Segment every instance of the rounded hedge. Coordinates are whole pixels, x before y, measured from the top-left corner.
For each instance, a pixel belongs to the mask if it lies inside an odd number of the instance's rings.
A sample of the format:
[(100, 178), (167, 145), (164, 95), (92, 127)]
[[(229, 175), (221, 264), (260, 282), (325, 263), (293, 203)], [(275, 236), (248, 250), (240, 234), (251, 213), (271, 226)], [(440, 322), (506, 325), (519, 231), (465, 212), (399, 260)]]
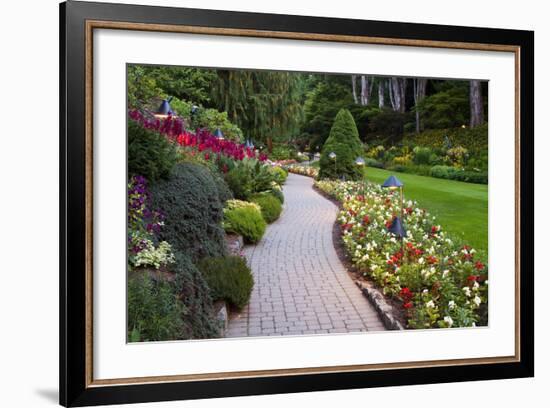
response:
[(268, 223), (272, 223), (278, 219), (282, 211), (282, 206), (280, 200), (270, 193), (263, 193), (251, 196), (251, 201), (259, 205), (261, 209), (261, 213), (264, 219)]
[(129, 176), (140, 175), (153, 182), (162, 178), (168, 178), (177, 158), (175, 146), (164, 136), (157, 132), (145, 129), (139, 124), (132, 120), (128, 120), (128, 170)]
[(185, 315), (183, 316), (182, 339), (198, 339), (219, 337), (220, 333), (220, 325), (215, 313), (212, 299), (209, 287), (203, 275), (187, 255), (179, 252), (174, 254), (176, 262), (171, 269), (176, 274), (175, 283), (178, 295), (185, 308)]
[[(338, 178), (343, 177), (349, 180), (353, 180), (360, 179), (363, 175), (362, 171), (355, 163), (356, 158), (363, 155), (363, 150), (356, 125), (352, 115), (347, 109), (341, 109), (336, 116), (328, 138), (323, 147), (320, 160), (320, 167), (319, 178)], [(333, 151), (336, 155), (336, 159), (331, 159), (328, 155)]]
[(287, 171), (280, 167), (276, 166), (271, 168), (271, 172), (273, 176), (275, 182), (280, 185), (284, 184), (288, 176), (288, 175)]
[(238, 256), (229, 256), (227, 257), (205, 258), (199, 262), (198, 266), (204, 277), (210, 289), (212, 298), (216, 301), (223, 300), (239, 309), (243, 307), (249, 302), (254, 282), (251, 270), (247, 265), (245, 260)]
[(165, 217), (165, 224), (159, 234), (159, 239), (170, 243), (175, 252), (181, 252), (187, 254), (194, 262), (206, 256), (221, 256), (225, 254), (225, 235), (221, 225), (223, 220), (223, 203), (220, 197), (228, 193), (219, 191), (221, 185), (206, 167), (192, 163), (179, 163), (174, 168), (171, 179), (157, 182), (150, 187), (151, 207), (161, 210)]
[(226, 231), (233, 232), (242, 236), (245, 242), (250, 243), (257, 243), (263, 236), (266, 229), (266, 223), (259, 209), (251, 207), (237, 207), (239, 208), (226, 209), (224, 212), (224, 227)]

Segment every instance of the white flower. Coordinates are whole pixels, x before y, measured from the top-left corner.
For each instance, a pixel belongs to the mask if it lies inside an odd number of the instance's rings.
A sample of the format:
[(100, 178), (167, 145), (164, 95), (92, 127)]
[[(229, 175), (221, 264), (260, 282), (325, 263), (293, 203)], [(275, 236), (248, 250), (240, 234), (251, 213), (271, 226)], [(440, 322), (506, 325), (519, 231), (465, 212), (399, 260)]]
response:
[(449, 270), (444, 270), (442, 274), (443, 277), (445, 277), (449, 274)]
[(481, 303), (481, 298), (480, 300), (479, 296), (476, 295), (473, 300), (473, 302), (477, 305), (475, 306), (479, 306)]
[(454, 301), (455, 300), (451, 300), (450, 302), (449, 300), (448, 306), (450, 310), (451, 310), (455, 309), (456, 305)]
[(424, 258), (422, 257), (420, 258), (419, 258), (418, 262), (420, 265), (424, 264)]
[(426, 307), (429, 308), (435, 308), (435, 304), (434, 304), (433, 300), (430, 300), (430, 301), (426, 303)]
[(471, 292), (469, 287), (465, 286), (467, 287), (463, 287), (462, 289), (467, 297), (470, 297), (471, 296)]
[(361, 245), (357, 245), (356, 248), (357, 250), (362, 249), (362, 246)]
[(479, 285), (477, 281), (475, 281), (473, 285), (473, 289), (476, 290), (478, 289), (480, 285)]
[(452, 327), (453, 323), (453, 319), (449, 316), (445, 316), (444, 318), (444, 322), (449, 326), (447, 327)]
[(424, 289), (422, 292), (423, 294), (427, 294), (428, 293), (428, 289)]

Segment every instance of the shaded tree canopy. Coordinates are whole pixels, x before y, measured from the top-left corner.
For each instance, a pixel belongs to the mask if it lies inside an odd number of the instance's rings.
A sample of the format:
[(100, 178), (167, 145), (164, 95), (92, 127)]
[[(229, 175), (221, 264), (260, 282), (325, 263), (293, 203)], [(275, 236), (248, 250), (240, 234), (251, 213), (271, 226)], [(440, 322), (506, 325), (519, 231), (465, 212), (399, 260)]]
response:
[(209, 69), (167, 66), (128, 65), (128, 102), (130, 107), (152, 106), (150, 102), (171, 96), (187, 103), (227, 113), (227, 119), (240, 128), (245, 139), (250, 139), (258, 146), (267, 146), (270, 151), (273, 144), (292, 146), (311, 151), (320, 151), (327, 139), (337, 113), (342, 109), (348, 109), (356, 124), (360, 140), (366, 143), (379, 143), (391, 145), (401, 142), (404, 135), (432, 129), (446, 129), (467, 126), (475, 127), (487, 122), (487, 82), (479, 81), (433, 79), (373, 76), (362, 74), (333, 74), (246, 70)]

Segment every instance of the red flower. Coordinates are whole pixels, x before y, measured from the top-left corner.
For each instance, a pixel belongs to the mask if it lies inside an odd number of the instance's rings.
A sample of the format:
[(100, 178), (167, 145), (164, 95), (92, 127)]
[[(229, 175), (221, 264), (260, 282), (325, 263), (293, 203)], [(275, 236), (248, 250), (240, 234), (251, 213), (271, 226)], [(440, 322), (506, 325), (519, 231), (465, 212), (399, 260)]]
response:
[(433, 233), (437, 233), (438, 231), (438, 230), (437, 226), (432, 226), (431, 228), (431, 232)]
[(205, 153), (204, 158), (206, 159), (204, 160), (209, 160), (210, 156), (209, 153)]
[(405, 303), (404, 302), (403, 306), (405, 309), (409, 309), (413, 307), (413, 303), (410, 301)]
[(411, 302), (410, 301), (413, 295), (409, 288), (407, 287), (403, 287), (405, 288), (402, 288), (399, 294), (402, 299), (407, 302)]
[(475, 275), (471, 275), (467, 277), (468, 282), (473, 282), (478, 280), (479, 276)]
[(475, 264), (475, 268), (480, 271), (484, 269), (485, 267), (485, 266), (482, 262), (478, 261)]
[(367, 225), (370, 223), (370, 219), (368, 215), (365, 215), (365, 217), (363, 219), (364, 224), (368, 224)]
[(431, 255), (426, 258), (429, 265), (430, 264), (437, 264), (438, 261), (436, 257)]

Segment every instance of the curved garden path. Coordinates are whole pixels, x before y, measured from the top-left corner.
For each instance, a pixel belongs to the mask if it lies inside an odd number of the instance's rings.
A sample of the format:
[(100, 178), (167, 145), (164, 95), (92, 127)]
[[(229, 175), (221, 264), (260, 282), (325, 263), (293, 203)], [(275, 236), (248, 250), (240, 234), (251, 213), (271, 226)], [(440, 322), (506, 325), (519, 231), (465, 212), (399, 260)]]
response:
[(280, 219), (269, 226), (263, 238), (257, 245), (245, 247), (245, 254), (253, 271), (255, 283), (250, 302), (239, 315), (230, 319), (226, 337), (310, 334), (385, 330), (375, 310), (352, 280), (344, 266), (340, 261), (333, 245), (332, 232), (338, 209), (334, 204), (313, 190), (313, 182), (311, 178), (290, 173), (283, 190), (286, 201)]

